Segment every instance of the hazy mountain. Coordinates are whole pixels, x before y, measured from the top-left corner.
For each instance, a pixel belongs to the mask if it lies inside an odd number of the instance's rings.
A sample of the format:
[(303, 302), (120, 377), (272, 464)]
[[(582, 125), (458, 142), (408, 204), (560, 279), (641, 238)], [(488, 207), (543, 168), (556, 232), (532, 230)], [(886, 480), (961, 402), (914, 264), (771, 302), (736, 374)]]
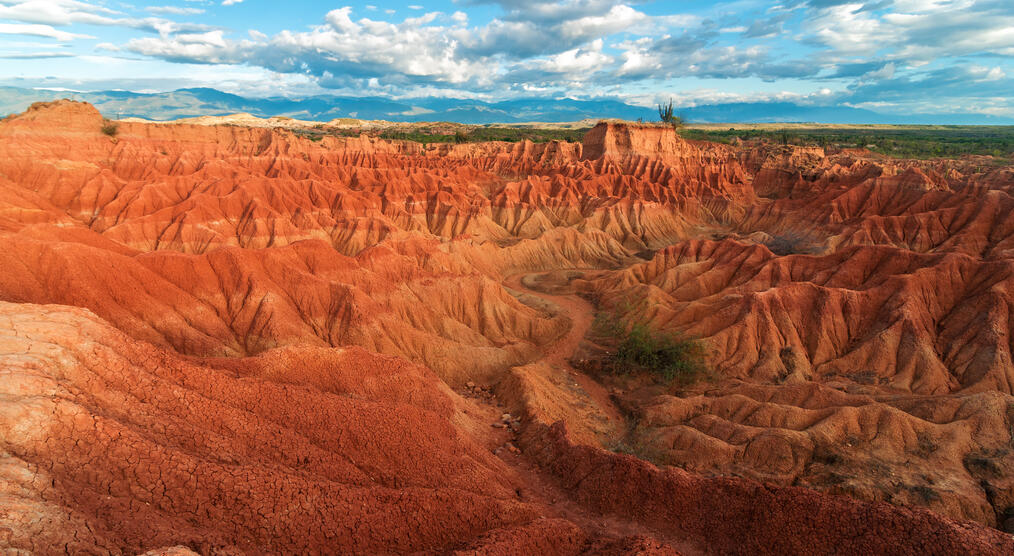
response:
[[(446, 98), (427, 98), (396, 100), (378, 97), (313, 96), (302, 98), (248, 98), (208, 88), (182, 89), (170, 92), (149, 94), (123, 91), (75, 92), (0, 87), (0, 115), (23, 111), (31, 102), (68, 98), (87, 101), (111, 118), (136, 117), (164, 120), (205, 115), (225, 115), (244, 111), (259, 116), (285, 116), (302, 119), (326, 121), (339, 117), (399, 121), (451, 121), (474, 124), (527, 122), (534, 121), (559, 122), (591, 118), (658, 119), (655, 109), (630, 105), (614, 99), (585, 100), (534, 98), (494, 102)], [(780, 102), (776, 103), (736, 103), (701, 106), (679, 111), (688, 121), (705, 123), (718, 122), (762, 123), (769, 122), (876, 123), (883, 124), (1014, 124), (1014, 119), (978, 114), (892, 115), (844, 106), (808, 106)]]

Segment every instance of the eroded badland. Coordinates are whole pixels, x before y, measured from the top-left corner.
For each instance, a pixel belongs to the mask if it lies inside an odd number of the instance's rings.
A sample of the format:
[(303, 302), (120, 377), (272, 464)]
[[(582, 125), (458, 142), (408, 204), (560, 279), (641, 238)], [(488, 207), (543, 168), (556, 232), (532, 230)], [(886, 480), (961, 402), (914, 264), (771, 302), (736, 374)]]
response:
[[(312, 140), (270, 128), (122, 122), (111, 133), (88, 104), (64, 101), (37, 105), (0, 125), (0, 546), (38, 553), (134, 553), (180, 545), (203, 553), (750, 554), (820, 553), (1014, 554), (1014, 462), (1014, 168), (975, 158), (925, 161), (886, 159), (866, 152), (756, 144), (732, 146), (682, 140), (671, 128), (600, 123), (581, 142), (422, 144), (365, 137)], [(608, 372), (609, 344), (596, 335), (596, 314), (624, 320), (634, 311), (650, 328), (700, 338), (708, 376), (689, 383), (664, 383), (641, 374)]]

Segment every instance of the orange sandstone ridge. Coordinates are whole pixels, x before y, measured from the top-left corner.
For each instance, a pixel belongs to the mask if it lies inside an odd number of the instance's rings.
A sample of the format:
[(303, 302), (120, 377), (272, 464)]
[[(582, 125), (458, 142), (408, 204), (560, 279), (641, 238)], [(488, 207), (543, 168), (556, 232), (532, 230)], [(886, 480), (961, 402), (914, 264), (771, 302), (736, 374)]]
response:
[[(645, 554), (750, 553), (1012, 554), (1014, 503), (1012, 312), (1014, 302), (1014, 169), (973, 161), (884, 160), (862, 152), (685, 141), (669, 128), (618, 123), (596, 125), (582, 143), (425, 145), (364, 137), (310, 140), (272, 128), (121, 122), (107, 135), (101, 114), (85, 103), (42, 103), (0, 122), (0, 424), (2, 442), (0, 547), (34, 553), (277, 553)], [(686, 388), (665, 387), (640, 377), (604, 375), (595, 364), (603, 351), (590, 330), (596, 311), (632, 311), (631, 299), (643, 301), (652, 326), (701, 337), (714, 378)]]

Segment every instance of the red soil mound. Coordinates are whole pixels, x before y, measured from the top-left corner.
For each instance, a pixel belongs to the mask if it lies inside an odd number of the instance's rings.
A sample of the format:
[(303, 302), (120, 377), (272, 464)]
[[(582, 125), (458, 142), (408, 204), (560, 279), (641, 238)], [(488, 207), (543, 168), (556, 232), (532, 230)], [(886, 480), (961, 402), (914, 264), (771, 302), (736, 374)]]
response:
[[(327, 137), (317, 143), (281, 129), (121, 123), (113, 129), (86, 103), (40, 104), (0, 123), (0, 366), (3, 370), (0, 545), (39, 553), (179, 551), (178, 544), (203, 553), (406, 552), (617, 554), (841, 552), (916, 553), (1011, 553), (1014, 540), (995, 529), (1013, 515), (1011, 277), (1014, 172), (964, 162), (883, 161), (855, 153), (761, 146), (739, 148), (684, 141), (669, 128), (602, 123), (581, 143), (436, 145)], [(613, 394), (566, 362), (591, 321), (590, 305), (574, 295), (583, 291), (603, 309), (623, 310), (625, 300), (649, 301), (652, 326), (704, 337), (717, 381), (677, 391), (610, 376)], [(575, 269), (554, 297), (529, 290), (517, 273)], [(708, 478), (604, 450), (622, 443), (656, 463), (739, 478)]]

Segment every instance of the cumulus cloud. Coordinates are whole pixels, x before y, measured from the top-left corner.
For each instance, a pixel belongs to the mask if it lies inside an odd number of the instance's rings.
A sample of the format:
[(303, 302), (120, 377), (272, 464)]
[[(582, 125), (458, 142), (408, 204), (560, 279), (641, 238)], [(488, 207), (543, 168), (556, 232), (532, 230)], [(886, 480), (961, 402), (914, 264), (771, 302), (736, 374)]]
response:
[[(353, 10), (347, 6), (326, 13), (323, 24), (306, 31), (283, 31), (270, 37), (251, 32), (248, 39), (231, 39), (216, 31), (188, 32), (183, 30), (129, 40), (124, 47), (132, 52), (175, 62), (257, 65), (274, 71), (314, 76), (324, 87), (375, 86), (417, 87), (425, 85), (449, 85), (482, 91), (514, 89), (537, 82), (551, 88), (587, 81), (592, 74), (619, 75), (619, 52), (604, 40), (621, 32), (645, 33), (698, 24), (698, 16), (671, 14), (651, 17), (625, 3), (612, 0), (564, 0), (556, 2), (505, 0), (498, 3), (505, 12), (482, 25), (470, 27), (468, 15), (461, 10), (453, 13), (431, 12), (393, 22), (353, 17)], [(628, 55), (624, 60), (628, 74), (633, 63)]]
[(443, 82), (456, 83), (481, 82), (489, 78), (489, 68), (482, 59), (457, 56), (456, 50), (460, 41), (468, 33), (452, 25), (432, 24), (442, 15), (435, 12), (393, 23), (366, 19), (352, 20), (350, 7), (328, 11), (325, 24), (304, 32), (284, 31), (270, 38), (253, 34), (249, 40), (227, 40), (220, 31), (190, 34), (178, 33), (164, 37), (147, 37), (128, 41), (127, 48), (136, 53), (177, 61), (200, 63), (237, 63), (257, 65), (282, 73), (301, 73), (318, 77), (322, 82), (346, 87), (350, 82), (372, 78), (405, 83), (418, 82)]
[(879, 53), (896, 60), (915, 62), (928, 62), (943, 57), (963, 56), (980, 53), (995, 53), (1010, 56), (1014, 51), (1014, 3), (1009, 2), (964, 0), (895, 0), (888, 9), (870, 10), (867, 4), (851, 2), (826, 5), (818, 4), (803, 23), (807, 43), (826, 47), (839, 55), (873, 55)]
[[(205, 7), (217, 3), (211, 0), (188, 6), (162, 5), (144, 9), (90, 0), (0, 0), (0, 34), (32, 35), (66, 42), (91, 37), (79, 31), (81, 25), (116, 26), (135, 30), (134, 37), (91, 47), (161, 61), (208, 67), (233, 67), (290, 77), (287, 82), (356, 94), (416, 95), (427, 94), (500, 98), (523, 94), (579, 95), (608, 93), (648, 99), (647, 88), (666, 96), (684, 89), (700, 91), (695, 98), (716, 100), (755, 98), (745, 87), (761, 91), (756, 98), (776, 99), (771, 83), (786, 83), (794, 90), (778, 92), (794, 102), (848, 102), (856, 105), (919, 106), (914, 100), (929, 91), (948, 102), (969, 98), (993, 111), (1004, 102), (1014, 104), (1002, 87), (1010, 85), (1014, 52), (1014, 5), (1008, 0), (787, 0), (773, 7), (747, 1), (684, 13), (659, 14), (634, 0), (456, 0), (454, 13), (428, 11), (421, 5), (406, 6), (409, 16), (397, 18), (394, 10), (368, 5), (360, 12), (344, 6), (325, 13), (313, 26), (288, 29), (268, 35), (255, 29), (226, 29), (199, 23)], [(724, 97), (717, 88), (699, 88), (696, 82), (722, 80), (740, 88)], [(242, 0), (223, 0), (221, 6), (237, 5)], [(44, 47), (35, 57), (55, 51)], [(150, 15), (172, 15), (175, 21)]]
[(180, 23), (157, 17), (128, 17), (123, 13), (98, 4), (75, 0), (2, 0), (0, 4), (0, 20), (9, 20), (19, 22), (55, 26), (59, 27), (80, 24), (126, 27), (165, 35), (181, 31), (187, 32), (212, 29), (208, 25), (188, 23)]
[(85, 23), (103, 25), (108, 25), (116, 20), (113, 16), (119, 13), (105, 7), (75, 0), (27, 0), (23, 1), (7, 1), (0, 3), (0, 19), (6, 19), (23, 22), (62, 26), (74, 23)]

